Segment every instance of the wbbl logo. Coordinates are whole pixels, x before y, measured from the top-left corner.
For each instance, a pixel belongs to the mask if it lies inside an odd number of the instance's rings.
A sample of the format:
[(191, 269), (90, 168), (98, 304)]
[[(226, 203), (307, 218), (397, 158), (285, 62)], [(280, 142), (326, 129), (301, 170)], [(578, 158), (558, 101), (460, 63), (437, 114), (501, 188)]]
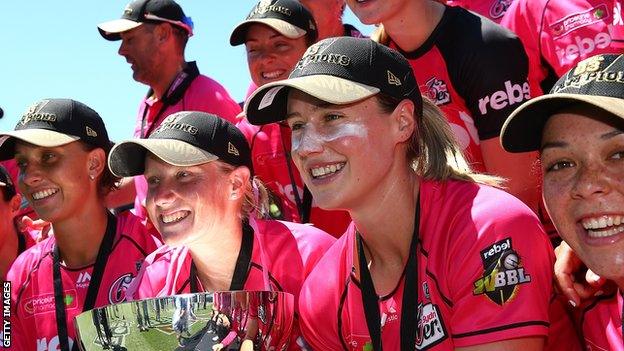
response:
[(530, 282), (531, 278), (521, 265), (521, 260), (519, 256), (512, 248), (512, 243), (511, 238), (506, 238), (481, 251), (481, 258), (483, 262), (484, 270), (483, 276), (474, 283), (473, 295), (480, 295), (485, 294), (489, 299), (501, 306), (517, 293), (518, 285)]

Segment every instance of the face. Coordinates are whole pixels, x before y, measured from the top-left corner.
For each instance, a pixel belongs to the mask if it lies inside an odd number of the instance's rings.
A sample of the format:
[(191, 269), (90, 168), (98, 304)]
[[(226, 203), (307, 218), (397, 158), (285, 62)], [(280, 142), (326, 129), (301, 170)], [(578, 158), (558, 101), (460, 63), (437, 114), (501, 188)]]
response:
[(89, 162), (95, 152), (86, 151), (80, 142), (74, 142), (58, 147), (41, 147), (17, 141), (15, 149), (15, 158), (20, 171), (19, 176), (19, 187), (21, 192), (26, 198), (40, 218), (53, 223), (65, 220), (76, 216), (83, 211), (86, 197), (93, 192), (97, 193), (97, 185), (89, 180), (90, 167)]
[(415, 1), (413, 0), (346, 0), (347, 4), (351, 10), (358, 18), (361, 22), (368, 25), (372, 25), (385, 22), (404, 11), (406, 4), (410, 1)]
[(395, 148), (396, 142), (393, 136), (391, 118), (381, 110), (375, 97), (349, 105), (331, 105), (296, 90), (290, 93), (288, 104), (288, 124), (292, 131), (292, 151), (293, 159), (304, 181), (310, 190), (318, 206), (327, 209), (340, 209), (349, 210), (366, 203), (367, 196), (382, 183), (386, 180), (395, 158)]
[(146, 207), (151, 220), (160, 233), (167, 244), (172, 246), (187, 245), (196, 241), (218, 223), (220, 219), (230, 215), (229, 183), (228, 175), (223, 172), (217, 161), (207, 163), (195, 166), (181, 167), (171, 165), (150, 154), (146, 159), (145, 170), (145, 175), (148, 185), (148, 191), (146, 201)]
[(573, 113), (560, 113), (552, 116), (548, 121), (543, 132), (541, 163), (542, 163), (544, 180), (543, 186), (544, 198), (548, 211), (560, 235), (574, 250), (582, 261), (596, 273), (608, 279), (623, 281), (624, 275), (624, 177), (624, 134), (621, 128), (617, 128), (605, 118), (595, 119)]
[(126, 60), (131, 66), (133, 73), (133, 79), (139, 82), (149, 85), (158, 72), (159, 64), (159, 55), (157, 55), (158, 44), (154, 33), (155, 25), (149, 24), (144, 24), (120, 34), (122, 39), (118, 54), (126, 58)]
[(319, 39), (324, 39), (331, 36), (329, 32), (336, 23), (342, 23), (342, 14), (345, 4), (345, 0), (301, 0), (300, 2), (312, 13), (318, 28), (317, 28), (319, 35)]
[(286, 79), (304, 53), (307, 47), (304, 37), (293, 39), (285, 37), (266, 25), (260, 24), (251, 24), (248, 29), (245, 43), (249, 70), (253, 81), (256, 85), (260, 86), (267, 83), (279, 80)]

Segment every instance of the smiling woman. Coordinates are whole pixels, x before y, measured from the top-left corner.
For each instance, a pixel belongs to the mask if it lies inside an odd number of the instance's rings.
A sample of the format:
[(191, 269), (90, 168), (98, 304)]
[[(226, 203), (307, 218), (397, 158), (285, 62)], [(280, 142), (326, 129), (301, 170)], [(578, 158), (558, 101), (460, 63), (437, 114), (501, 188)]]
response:
[(319, 206), (327, 210), (346, 209), (353, 219), (345, 234), (328, 250), (304, 284), (299, 302), (304, 337), (315, 350), (409, 350), (431, 348), (435, 350), (472, 349), (541, 350), (548, 331), (548, 307), (551, 288), (552, 253), (538, 220), (526, 206), (510, 195), (489, 185), (497, 185), (499, 180), (470, 170), (440, 110), (421, 96), (412, 68), (400, 53), (368, 39), (341, 37), (322, 40), (308, 49), (287, 80), (270, 83), (256, 90), (244, 108), (250, 123), (265, 124), (286, 119), (292, 133), (292, 153), (295, 164)]
[(592, 57), (580, 62), (557, 81), (550, 93), (523, 105), (511, 115), (503, 127), (502, 144), (509, 152), (540, 150), (543, 176), (543, 194), (547, 209), (559, 234), (574, 251), (587, 267), (602, 277), (615, 281), (620, 292), (587, 300), (580, 310), (579, 319), (587, 347), (601, 349), (622, 349), (622, 291), (624, 287), (624, 187), (623, 173), (624, 169), (624, 83), (620, 77), (624, 76), (624, 55), (605, 54)]
[[(126, 286), (138, 272), (137, 263), (157, 247), (157, 242), (135, 216), (127, 212), (114, 216), (107, 211), (103, 198), (114, 189), (115, 179), (106, 166), (106, 158), (111, 146), (103, 121), (96, 112), (80, 102), (67, 99), (46, 99), (33, 104), (24, 114), (13, 132), (0, 132), (0, 160), (15, 158), (19, 167), (19, 188), (40, 218), (51, 223), (54, 235), (23, 253), (14, 263), (7, 275), (15, 287), (12, 297), (12, 319), (14, 347), (21, 350), (35, 349), (41, 346), (41, 340), (57, 340), (61, 351), (70, 351), (75, 338), (74, 317), (84, 310), (124, 301)], [(37, 299), (47, 299), (48, 304), (36, 304)]]

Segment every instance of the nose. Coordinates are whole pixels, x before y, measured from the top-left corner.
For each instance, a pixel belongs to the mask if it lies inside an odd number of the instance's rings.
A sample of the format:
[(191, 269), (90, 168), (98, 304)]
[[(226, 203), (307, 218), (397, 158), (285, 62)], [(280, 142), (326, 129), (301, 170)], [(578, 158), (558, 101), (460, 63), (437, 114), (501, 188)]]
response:
[(41, 170), (33, 164), (29, 164), (26, 166), (20, 168), (19, 175), (19, 181), (20, 185), (25, 186), (31, 187), (35, 186), (42, 181), (43, 178)]
[(598, 166), (593, 166), (581, 165), (574, 180), (574, 184), (572, 190), (572, 197), (578, 199), (586, 199), (592, 197), (592, 196), (603, 195), (609, 192), (611, 188), (608, 170)]
[(292, 138), (292, 153), (299, 157), (304, 158), (316, 153), (320, 153), (323, 149), (323, 140), (320, 134), (313, 126), (309, 125), (304, 128), (298, 133), (293, 133)]
[(148, 189), (148, 194), (147, 198), (152, 200), (156, 206), (162, 208), (166, 208), (170, 206), (174, 202), (176, 197), (174, 192), (171, 187), (161, 183), (159, 187), (153, 188)]
[(122, 56), (125, 56), (127, 52), (127, 47), (126, 42), (125, 40), (121, 40), (121, 42), (120, 46), (118, 50), (118, 54)]

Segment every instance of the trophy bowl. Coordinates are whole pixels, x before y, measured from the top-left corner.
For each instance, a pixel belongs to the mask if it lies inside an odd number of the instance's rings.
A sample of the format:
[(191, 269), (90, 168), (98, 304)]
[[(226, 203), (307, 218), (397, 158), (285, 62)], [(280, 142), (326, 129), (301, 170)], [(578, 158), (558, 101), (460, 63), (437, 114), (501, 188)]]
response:
[(294, 297), (290, 293), (267, 291), (221, 291), (223, 292), (187, 294), (140, 300), (110, 305), (81, 313), (75, 320), (76, 333), (79, 347), (84, 351), (99, 350), (215, 350), (284, 350), (288, 347), (293, 326), (294, 314)]

